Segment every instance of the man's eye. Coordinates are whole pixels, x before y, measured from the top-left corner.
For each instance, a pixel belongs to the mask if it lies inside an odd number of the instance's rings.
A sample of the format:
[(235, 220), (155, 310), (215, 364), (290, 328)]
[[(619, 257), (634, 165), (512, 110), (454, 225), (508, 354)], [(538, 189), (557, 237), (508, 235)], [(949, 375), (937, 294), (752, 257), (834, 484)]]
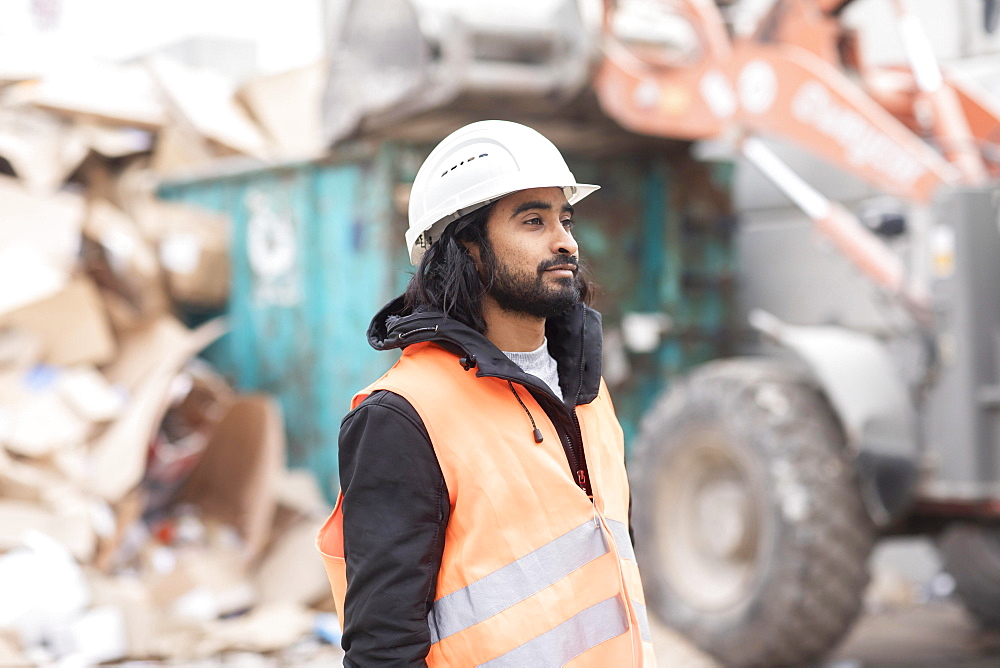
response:
[(563, 226), (567, 229), (572, 229), (575, 225), (575, 223), (573, 219), (566, 219), (562, 221), (561, 221)]
[(543, 222), (540, 217), (534, 217), (524, 221), (525, 224), (534, 225), (543, 225)]

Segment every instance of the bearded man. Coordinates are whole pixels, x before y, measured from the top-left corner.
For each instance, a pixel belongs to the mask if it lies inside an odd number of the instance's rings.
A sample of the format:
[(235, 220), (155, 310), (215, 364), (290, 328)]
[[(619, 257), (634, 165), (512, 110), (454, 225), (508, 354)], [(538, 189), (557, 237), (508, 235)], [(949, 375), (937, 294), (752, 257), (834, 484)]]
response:
[(654, 664), (642, 589), (628, 530), (629, 497), (622, 433), (601, 375), (601, 318), (586, 303), (591, 287), (581, 276), (578, 247), (572, 233), (574, 205), (599, 187), (577, 183), (555, 145), (533, 129), (506, 121), (479, 121), (444, 138), (420, 167), (411, 192), (407, 244), (416, 271), (405, 292), (376, 315), (368, 331), (369, 343), (378, 350), (403, 349), (400, 359), (385, 375), (357, 394), (339, 435), (341, 493), (319, 539), (343, 629), (344, 666), (634, 666)]

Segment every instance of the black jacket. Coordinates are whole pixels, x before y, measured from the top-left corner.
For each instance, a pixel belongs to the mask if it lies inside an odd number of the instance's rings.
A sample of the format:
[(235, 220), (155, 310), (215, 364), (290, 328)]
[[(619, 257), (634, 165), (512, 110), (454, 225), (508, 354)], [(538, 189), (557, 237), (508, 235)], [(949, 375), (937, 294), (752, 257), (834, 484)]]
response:
[[(408, 401), (390, 391), (375, 391), (343, 419), (339, 436), (340, 483), (343, 495), (344, 536), (348, 583), (343, 643), (346, 666), (422, 666), (431, 644), (427, 616), (433, 602), (450, 508), (448, 491), (425, 427)], [(559, 400), (541, 380), (522, 371), (481, 334), (435, 310), (403, 314), (402, 298), (397, 298), (375, 316), (368, 331), (369, 344), (380, 351), (401, 348), (414, 343), (430, 341), (455, 354), (455, 362), (480, 376), (496, 376), (520, 385), (532, 393), (547, 416), (533, 415), (534, 421), (549, 419), (560, 435), (567, 456), (567, 472), (589, 493), (589, 482), (575, 406), (592, 402), (598, 394), (601, 374), (601, 315), (580, 304), (561, 317), (547, 320), (546, 329), (549, 351), (557, 362), (564, 402)]]

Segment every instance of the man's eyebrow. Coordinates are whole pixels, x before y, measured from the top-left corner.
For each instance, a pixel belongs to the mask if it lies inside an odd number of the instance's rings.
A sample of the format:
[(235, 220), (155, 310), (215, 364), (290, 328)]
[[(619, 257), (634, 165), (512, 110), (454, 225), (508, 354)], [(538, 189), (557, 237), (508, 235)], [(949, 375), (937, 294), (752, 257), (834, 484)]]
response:
[[(512, 218), (523, 212), (534, 209), (549, 210), (553, 208), (550, 203), (540, 200), (533, 200), (524, 202), (517, 206), (511, 215)], [(574, 211), (573, 207), (567, 203), (562, 206), (562, 212), (571, 214), (572, 215)]]

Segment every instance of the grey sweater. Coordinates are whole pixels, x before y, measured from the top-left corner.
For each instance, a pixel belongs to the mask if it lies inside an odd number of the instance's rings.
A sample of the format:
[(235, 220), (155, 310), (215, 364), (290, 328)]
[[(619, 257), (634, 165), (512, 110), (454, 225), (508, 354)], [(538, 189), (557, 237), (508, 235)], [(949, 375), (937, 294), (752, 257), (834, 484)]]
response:
[(545, 383), (559, 399), (563, 400), (559, 379), (556, 360), (548, 353), (547, 340), (543, 338), (541, 346), (534, 351), (526, 352), (512, 352), (502, 351), (506, 356), (526, 373), (533, 375)]

